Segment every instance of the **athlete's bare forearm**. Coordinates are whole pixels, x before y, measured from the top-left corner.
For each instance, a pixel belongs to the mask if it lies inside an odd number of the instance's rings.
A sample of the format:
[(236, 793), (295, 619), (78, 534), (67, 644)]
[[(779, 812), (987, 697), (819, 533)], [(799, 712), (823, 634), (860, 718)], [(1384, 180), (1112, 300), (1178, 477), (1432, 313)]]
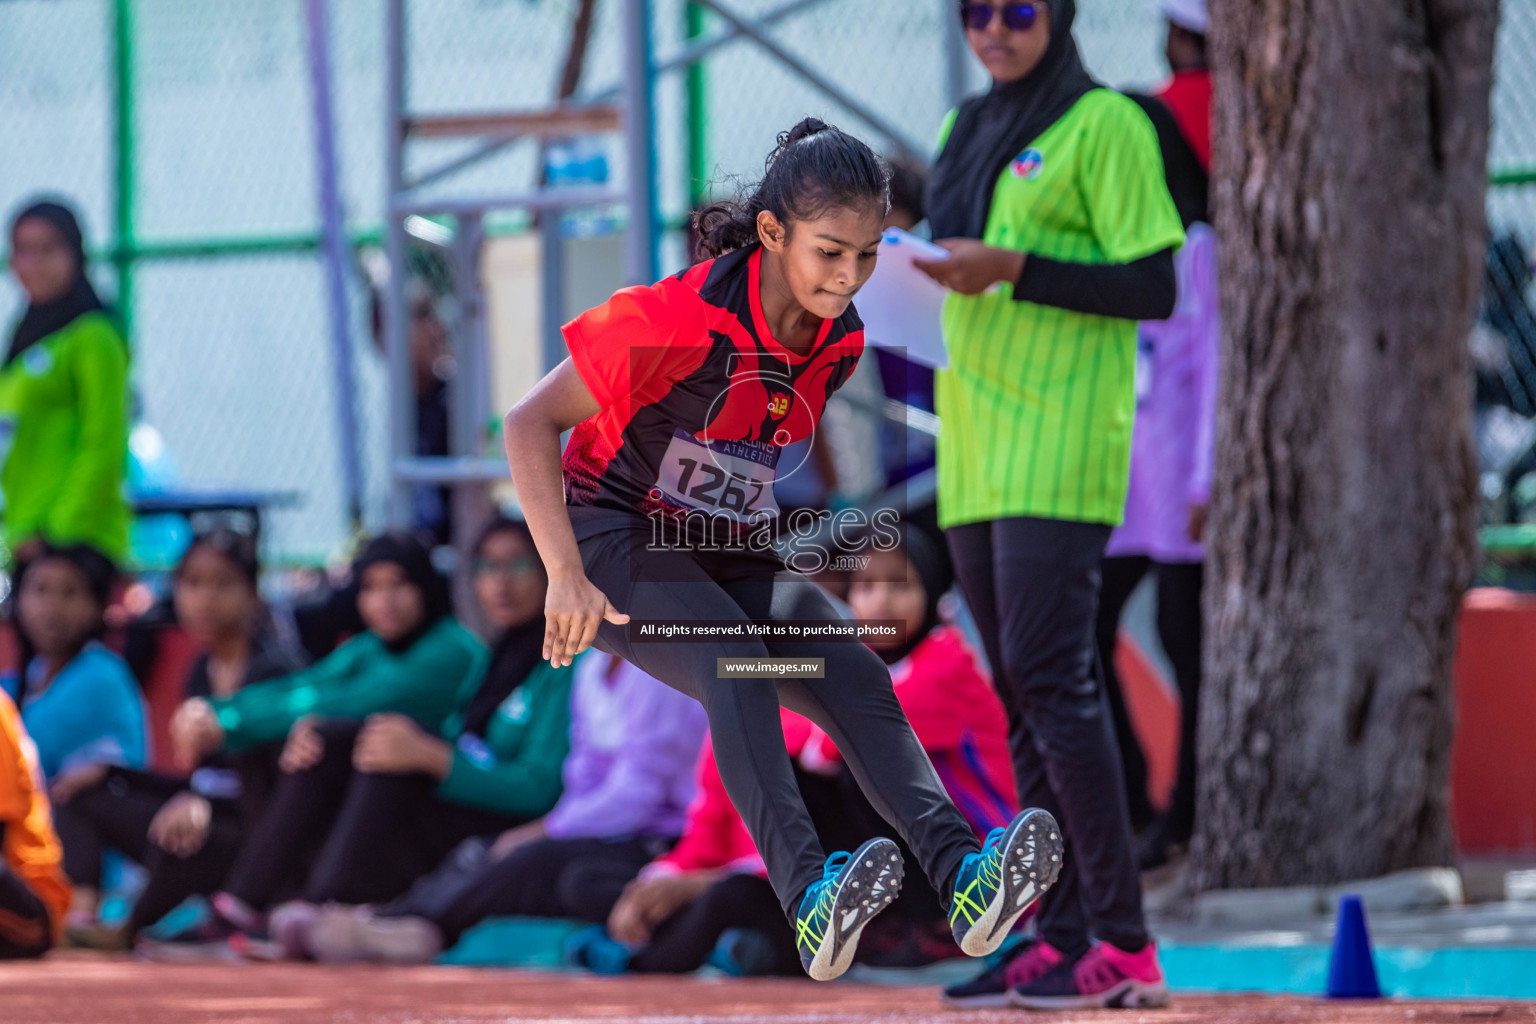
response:
[(599, 408), (568, 359), (538, 383), (504, 418), (504, 444), (519, 504), (551, 580), (582, 573), (582, 563), (566, 506), (562, 476), (560, 434), (597, 412)]

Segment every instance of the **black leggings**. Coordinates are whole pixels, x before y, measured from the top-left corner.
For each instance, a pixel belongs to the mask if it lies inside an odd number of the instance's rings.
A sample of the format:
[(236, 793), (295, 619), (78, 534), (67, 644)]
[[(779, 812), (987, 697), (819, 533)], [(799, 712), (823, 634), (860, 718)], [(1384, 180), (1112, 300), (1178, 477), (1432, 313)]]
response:
[(774, 955), (770, 973), (799, 975), (801, 968), (794, 932), (778, 911), (777, 898), (771, 885), (756, 875), (734, 874), (717, 881), (698, 898), (673, 914), (656, 927), (649, 944), (631, 958), (631, 970), (643, 973), (687, 973), (702, 967), (724, 932), (734, 928), (755, 930), (767, 938)]
[(52, 922), (47, 908), (33, 890), (2, 861), (0, 861), (0, 959), (36, 958), (46, 952), (52, 946)]
[[(774, 954), (769, 973), (798, 975), (802, 972), (793, 931), (776, 909), (776, 898), (770, 883), (756, 875), (732, 874), (715, 883), (696, 900), (675, 912), (655, 928), (649, 944), (631, 958), (631, 969), (642, 973), (687, 973), (702, 966), (724, 932), (734, 928), (754, 930), (766, 937)], [(795, 769), (799, 788), (823, 844), (830, 848), (852, 849), (878, 833), (882, 821), (846, 770), (829, 777)], [(899, 929), (919, 929), (945, 920), (943, 901), (924, 878), (917, 877), (904, 884), (900, 896), (876, 923)]]
[(1196, 762), (1195, 739), (1198, 716), (1201, 670), (1203, 566), (1199, 563), (1154, 563), (1146, 557), (1106, 558), (1103, 565), (1103, 589), (1097, 626), (1097, 645), (1123, 766), (1133, 825), (1142, 825), (1153, 816), (1147, 792), (1147, 765), (1142, 747), (1133, 729), (1113, 660), (1120, 620), (1127, 602), (1149, 570), (1156, 574), (1156, 624), (1159, 640), (1172, 666), (1181, 701), (1181, 725), (1176, 782), (1166, 817), (1171, 840), (1186, 841), (1193, 830)]
[(107, 777), (99, 784), (54, 807), (54, 824), (63, 846), (66, 873), (75, 885), (100, 888), (103, 849), (114, 848), (145, 867), (148, 884), (135, 904), (127, 924), (133, 934), (159, 920), (192, 895), (210, 895), (218, 889), (234, 863), (244, 835), (239, 805), (235, 800), (211, 799), (212, 816), (208, 836), (199, 851), (186, 859), (165, 851), (150, 841), (147, 834), (153, 818), (171, 798), (187, 789), (183, 782), (129, 769), (111, 768)]
[(1102, 555), (1111, 528), (1103, 525), (1021, 517), (963, 525), (946, 531), (959, 582), (983, 641), (996, 686), (1008, 712), (1011, 749), (1021, 805), (1048, 809), (1063, 826), (1068, 850), (1059, 881), (1042, 899), (1038, 931), (1052, 946), (1070, 954), (1085, 948), (1090, 933), (1123, 949), (1139, 950), (1148, 942), (1138, 873), (1132, 854), (1124, 783), (1107, 703), (1096, 670), (1095, 627)]
[[(757, 846), (786, 916), (793, 919), (805, 890), (822, 876), (825, 854), (799, 792), (779, 721), (780, 704), (809, 718), (830, 735), (874, 807), (907, 844), (937, 892), (947, 901), (964, 856), (979, 849), (974, 833), (949, 798), (894, 695), (888, 668), (863, 643), (762, 641), (634, 642), (630, 634), (641, 619), (698, 621), (788, 619), (838, 621), (840, 617), (817, 586), (794, 573), (778, 572), (768, 559), (724, 551), (649, 550), (650, 523), (637, 517), (632, 527), (599, 534), (579, 542), (586, 574), (618, 609), (635, 617), (627, 627), (603, 622), (595, 644), (701, 702), (707, 712), (721, 777)], [(717, 678), (717, 658), (763, 658), (771, 655), (826, 659), (824, 679)]]
[[(445, 906), (428, 909), (417, 902), (413, 891), (383, 910), (386, 916), (422, 916), (432, 921), (444, 935), (444, 949), (453, 945), (469, 929), (487, 918), (513, 916), (581, 919), (594, 923), (605, 922), (624, 887), (648, 862), (671, 846), (671, 840), (655, 838), (605, 839), (541, 839), (524, 844), (499, 860), (485, 863), (471, 879), (457, 886), (462, 892)], [(426, 879), (418, 891), (427, 892), (434, 888), (433, 880)], [(450, 860), (441, 870), (456, 874), (459, 870)]]
[(284, 896), (295, 892), (308, 902), (362, 904), (388, 901), (404, 892), (415, 880), (433, 870), (457, 844), (468, 837), (494, 835), (527, 820), (451, 805), (436, 796), (436, 781), (421, 775), (365, 774), (352, 768), (352, 750), (361, 727), (355, 722), (334, 719), (318, 726), (324, 747), (320, 762), (308, 769), (283, 775), (266, 810), (241, 853), (224, 889), (254, 908), (265, 909)]

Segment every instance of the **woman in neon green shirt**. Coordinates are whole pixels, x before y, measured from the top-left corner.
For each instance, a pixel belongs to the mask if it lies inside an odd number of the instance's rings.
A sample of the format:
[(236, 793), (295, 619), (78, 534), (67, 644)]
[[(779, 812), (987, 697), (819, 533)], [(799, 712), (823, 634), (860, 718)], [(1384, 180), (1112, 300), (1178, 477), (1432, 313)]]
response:
[(0, 491), (4, 500), (4, 542), (15, 560), (22, 561), (45, 541), (63, 545), (84, 543), (120, 561), (127, 552), (130, 514), (123, 491), (128, 451), (128, 348), (88, 280), (81, 228), (72, 211), (56, 202), (39, 202), (24, 209), (13, 221), (10, 235), (12, 268), (30, 303), (13, 331), (0, 373)]
[(994, 79), (989, 92), (966, 100), (949, 120), (925, 199), (934, 236), (952, 255), (920, 266), (951, 290), (942, 319), (951, 366), (937, 374), (939, 515), (1009, 715), (1020, 801), (1052, 811), (1066, 828), (1068, 858), (1059, 883), (1040, 902), (1039, 937), (1009, 963), (945, 994), (954, 1003), (1007, 1001), (1036, 1008), (1161, 1005), (1168, 995), (1145, 924), (1120, 768), (1095, 660), (1094, 629), (1103, 548), (1124, 507), (1135, 399), (1136, 320), (1167, 318), (1175, 304), (1174, 250), (1183, 242), (1182, 225), (1167, 190), (1154, 128), (1133, 100), (1099, 86), (1082, 66), (1072, 34), (1074, 0), (959, 4), (968, 42)]

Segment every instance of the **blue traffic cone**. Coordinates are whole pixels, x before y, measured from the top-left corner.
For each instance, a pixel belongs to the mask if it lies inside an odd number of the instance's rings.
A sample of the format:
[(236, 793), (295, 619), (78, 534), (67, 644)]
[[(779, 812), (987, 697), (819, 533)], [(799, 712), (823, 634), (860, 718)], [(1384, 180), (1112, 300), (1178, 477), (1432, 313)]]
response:
[(1380, 998), (1382, 994), (1377, 976), (1362, 902), (1358, 895), (1346, 895), (1341, 899), (1330, 959), (1326, 994), (1329, 999), (1355, 998), (1360, 999)]

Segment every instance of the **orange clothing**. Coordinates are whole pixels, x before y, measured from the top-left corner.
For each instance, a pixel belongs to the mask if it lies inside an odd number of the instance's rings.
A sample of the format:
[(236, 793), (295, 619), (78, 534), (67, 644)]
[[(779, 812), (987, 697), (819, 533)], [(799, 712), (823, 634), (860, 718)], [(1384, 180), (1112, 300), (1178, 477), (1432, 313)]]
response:
[(49, 910), (56, 940), (61, 936), (65, 917), (71, 901), (71, 888), (62, 870), (62, 848), (52, 826), (51, 812), (32, 742), (25, 732), (19, 713), (9, 696), (0, 691), (0, 821), (4, 827), (3, 857), (6, 867), (28, 885)]

